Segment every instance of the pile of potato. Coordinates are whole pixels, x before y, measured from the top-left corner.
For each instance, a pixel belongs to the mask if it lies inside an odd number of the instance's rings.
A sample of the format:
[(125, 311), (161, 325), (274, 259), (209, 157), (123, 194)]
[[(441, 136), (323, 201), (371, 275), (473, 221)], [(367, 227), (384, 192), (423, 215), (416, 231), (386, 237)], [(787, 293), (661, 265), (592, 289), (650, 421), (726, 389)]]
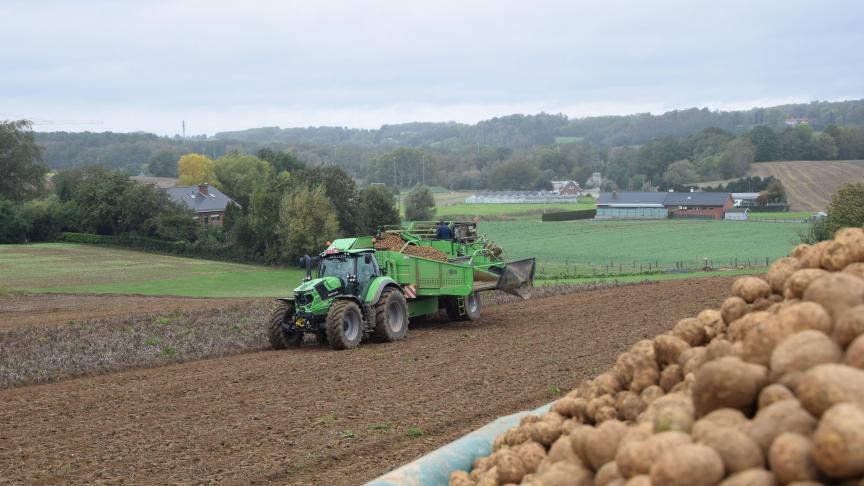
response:
[(443, 262), (447, 262), (448, 258), (446, 254), (434, 248), (425, 246), (420, 246), (412, 244), (405, 247), (406, 241), (395, 233), (387, 233), (382, 237), (376, 238), (374, 242), (374, 249), (381, 251), (388, 251), (403, 252), (406, 254)]
[(388, 232), (378, 237), (374, 238), (374, 246), (375, 250), (384, 251), (393, 251), (400, 252), (406, 243), (397, 232)]
[(743, 486), (843, 484), (864, 486), (864, 229), (848, 228), (838, 231), (833, 240), (795, 248), (791, 255), (774, 263), (763, 278), (746, 277), (736, 280), (720, 309), (708, 309), (676, 323), (670, 331), (651, 340), (642, 340), (618, 358), (612, 369), (582, 383), (558, 402), (544, 416), (526, 416), (517, 427), (496, 438), (492, 455), (475, 460), (472, 472), (456, 471), (450, 477), (451, 486), (522, 484), (553, 486), (561, 485), (630, 486), (642, 485)]

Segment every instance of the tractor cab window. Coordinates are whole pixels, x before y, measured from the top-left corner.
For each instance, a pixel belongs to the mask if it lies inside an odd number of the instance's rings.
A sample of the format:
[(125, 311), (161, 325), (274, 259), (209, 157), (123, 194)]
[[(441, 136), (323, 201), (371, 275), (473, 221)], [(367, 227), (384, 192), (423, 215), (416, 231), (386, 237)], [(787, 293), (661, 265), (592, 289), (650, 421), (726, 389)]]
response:
[(370, 258), (369, 263), (367, 263), (363, 255), (359, 255), (357, 259), (357, 277), (358, 281), (364, 284), (381, 273), (374, 258)]
[(354, 259), (341, 256), (339, 257), (333, 257), (322, 260), (319, 273), (319, 277), (333, 276), (346, 278), (350, 275), (354, 274)]

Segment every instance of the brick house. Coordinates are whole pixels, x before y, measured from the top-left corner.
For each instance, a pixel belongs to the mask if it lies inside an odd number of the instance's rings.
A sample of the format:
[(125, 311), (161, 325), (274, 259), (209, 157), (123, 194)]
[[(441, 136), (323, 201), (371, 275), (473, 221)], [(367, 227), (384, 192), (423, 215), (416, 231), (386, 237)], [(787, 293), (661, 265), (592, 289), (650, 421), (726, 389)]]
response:
[(682, 193), (670, 192), (664, 200), (663, 204), (673, 218), (705, 218), (719, 220), (724, 220), (725, 211), (733, 207), (734, 201), (730, 193), (710, 192), (696, 192)]
[(204, 224), (219, 225), (223, 224), (225, 211), (229, 204), (238, 204), (216, 188), (205, 183), (194, 186), (177, 186), (165, 189), (171, 199), (188, 207), (194, 212), (194, 218)]
[(565, 181), (550, 181), (553, 187), (552, 192), (556, 194), (565, 195), (581, 195), (582, 191), (582, 187), (576, 181), (572, 180), (567, 180)]

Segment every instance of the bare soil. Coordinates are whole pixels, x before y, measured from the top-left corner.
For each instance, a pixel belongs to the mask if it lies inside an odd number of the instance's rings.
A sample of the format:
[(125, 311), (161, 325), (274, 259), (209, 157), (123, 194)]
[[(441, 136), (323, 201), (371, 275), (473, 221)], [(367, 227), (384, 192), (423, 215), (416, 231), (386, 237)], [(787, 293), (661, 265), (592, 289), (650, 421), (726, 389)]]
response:
[(338, 352), (312, 345), (292, 351), (270, 351), (73, 379), (51, 384), (0, 390), (0, 481), (46, 484), (112, 482), (164, 484), (207, 482), (358, 485), (456, 438), (502, 415), (539, 406), (612, 365), (616, 356), (636, 341), (665, 331), (679, 319), (720, 304), (729, 291), (730, 277), (665, 282), (581, 292), (489, 308), (478, 323), (429, 322), (414, 324), (405, 342), (363, 345), (358, 350)]
[(250, 302), (250, 299), (225, 299), (113, 295), (43, 294), (13, 294), (0, 298), (0, 331), (33, 325), (50, 324), (64, 324), (75, 321), (114, 317), (124, 317), (154, 314), (166, 314), (180, 310), (202, 310), (226, 308)]

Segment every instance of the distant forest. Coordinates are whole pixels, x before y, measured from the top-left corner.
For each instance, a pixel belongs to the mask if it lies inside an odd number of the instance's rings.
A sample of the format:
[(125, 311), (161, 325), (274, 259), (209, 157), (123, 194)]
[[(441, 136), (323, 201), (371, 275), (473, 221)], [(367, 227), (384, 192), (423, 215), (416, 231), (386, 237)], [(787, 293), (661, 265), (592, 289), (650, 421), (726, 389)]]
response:
[(185, 153), (201, 153), (214, 159), (231, 152), (254, 154), (262, 148), (286, 152), (311, 165), (337, 165), (362, 182), (380, 182), (407, 188), (419, 183), (458, 189), (545, 189), (553, 179), (574, 178), (583, 183), (594, 170), (603, 173), (608, 185), (635, 189), (743, 176), (753, 161), (806, 159), (817, 160), (864, 158), (864, 100), (836, 102), (817, 102), (726, 112), (695, 108), (668, 112), (660, 115), (642, 114), (571, 119), (561, 114), (511, 115), (470, 124), (452, 123), (408, 123), (382, 126), (378, 129), (355, 129), (336, 127), (285, 128), (269, 127), (218, 133), (211, 137), (181, 138), (142, 133), (78, 133), (56, 132), (35, 134), (46, 164), (53, 170), (95, 165), (160, 176), (176, 176), (176, 161)]

